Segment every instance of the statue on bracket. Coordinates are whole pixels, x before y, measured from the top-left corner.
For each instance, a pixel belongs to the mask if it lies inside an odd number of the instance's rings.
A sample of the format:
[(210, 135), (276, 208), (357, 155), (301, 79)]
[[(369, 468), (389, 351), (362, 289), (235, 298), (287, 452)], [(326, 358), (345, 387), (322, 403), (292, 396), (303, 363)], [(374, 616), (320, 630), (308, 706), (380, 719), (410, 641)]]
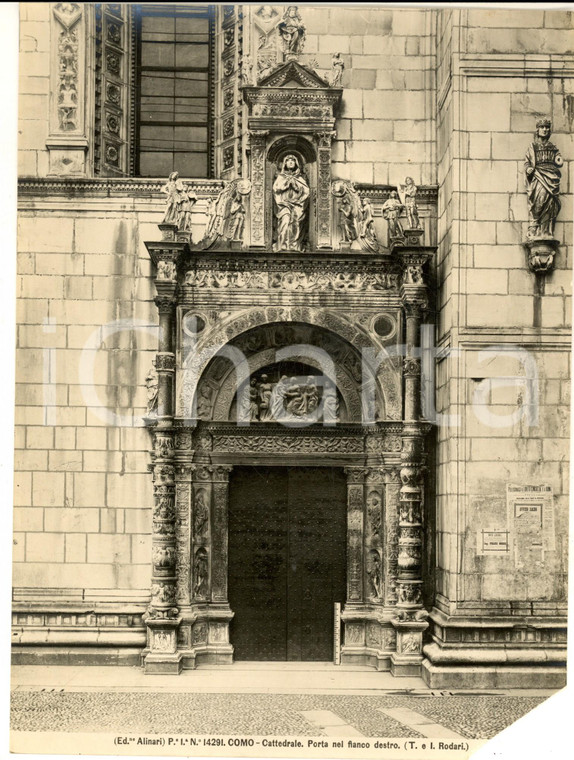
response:
[(276, 241), (274, 245), (274, 251), (300, 251), (304, 250), (307, 228), (310, 188), (301, 165), (301, 161), (295, 154), (288, 154), (282, 160), (280, 170), (273, 184), (274, 212), (276, 224)]
[(557, 147), (549, 141), (552, 125), (550, 119), (541, 119), (536, 122), (536, 130), (534, 140), (528, 148), (525, 159), (525, 169), (529, 214), (528, 238), (553, 238), (555, 220), (561, 208), (559, 196), (561, 175), (560, 168), (563, 164), (563, 160)]
[(398, 185), (398, 194), (404, 206), (407, 218), (407, 228), (411, 230), (418, 230), (422, 229), (418, 213), (418, 209), (416, 201), (417, 187), (411, 177), (407, 177), (404, 184)]
[(281, 39), (285, 60), (296, 59), (303, 51), (306, 30), (297, 6), (289, 6), (286, 10), (277, 28)]
[(397, 191), (393, 190), (387, 200), (382, 207), (383, 215), (388, 224), (388, 243), (390, 248), (396, 244), (402, 244), (404, 241), (404, 232), (399, 217), (403, 211), (404, 207), (399, 198)]
[(161, 189), (167, 196), (167, 204), (163, 220), (163, 224), (170, 224), (175, 225), (180, 232), (191, 233), (191, 211), (193, 206), (197, 201), (195, 194), (187, 190), (180, 178), (178, 172), (172, 172), (169, 177), (166, 183)]
[(332, 71), (330, 83), (330, 87), (340, 87), (345, 66), (344, 62), (341, 57), (341, 53), (334, 53), (332, 60)]

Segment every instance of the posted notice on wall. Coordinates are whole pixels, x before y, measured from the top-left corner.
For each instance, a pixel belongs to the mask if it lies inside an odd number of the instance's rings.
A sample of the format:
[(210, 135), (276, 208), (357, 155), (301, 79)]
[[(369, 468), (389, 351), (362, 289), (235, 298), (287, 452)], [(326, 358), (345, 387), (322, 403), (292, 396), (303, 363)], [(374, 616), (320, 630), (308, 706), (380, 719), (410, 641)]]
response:
[(555, 549), (555, 535), (553, 491), (551, 485), (523, 485), (507, 484), (507, 526), (515, 564), (518, 568), (542, 565), (545, 560), (545, 553)]

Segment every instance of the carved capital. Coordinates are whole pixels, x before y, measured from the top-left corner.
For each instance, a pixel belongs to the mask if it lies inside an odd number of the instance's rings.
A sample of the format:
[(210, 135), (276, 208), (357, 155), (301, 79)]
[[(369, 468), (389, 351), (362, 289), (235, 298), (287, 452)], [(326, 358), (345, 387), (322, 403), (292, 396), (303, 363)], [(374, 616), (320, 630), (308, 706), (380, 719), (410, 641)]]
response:
[(228, 465), (214, 465), (212, 469), (213, 469), (213, 474), (212, 478), (213, 482), (227, 483), (229, 479), (230, 474), (234, 466)]
[(167, 314), (171, 315), (177, 302), (173, 295), (159, 295), (154, 298), (154, 302), (156, 305), (160, 314)]
[(367, 468), (361, 467), (350, 466), (344, 468), (344, 471), (347, 476), (347, 480), (348, 484), (363, 484), (367, 472)]
[(420, 359), (411, 357), (406, 357), (403, 361), (403, 373), (405, 377), (419, 377), (421, 373), (421, 363)]
[(330, 130), (326, 131), (322, 131), (314, 132), (314, 137), (318, 144), (318, 148), (331, 148), (332, 140), (335, 139), (336, 135), (337, 134), (335, 130)]
[(175, 357), (173, 353), (164, 352), (156, 354), (155, 366), (157, 372), (175, 372)]

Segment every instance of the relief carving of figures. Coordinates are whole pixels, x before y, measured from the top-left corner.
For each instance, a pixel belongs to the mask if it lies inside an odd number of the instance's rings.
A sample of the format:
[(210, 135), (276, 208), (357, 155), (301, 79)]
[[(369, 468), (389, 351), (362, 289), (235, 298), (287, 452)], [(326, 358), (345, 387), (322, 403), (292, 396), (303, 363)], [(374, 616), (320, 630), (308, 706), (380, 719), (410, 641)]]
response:
[(187, 190), (179, 177), (178, 172), (172, 172), (169, 177), (166, 183), (160, 190), (167, 195), (166, 208), (163, 220), (163, 224), (175, 224), (180, 232), (191, 232), (191, 210), (197, 199), (195, 195)]
[(200, 489), (195, 493), (194, 516), (194, 534), (196, 538), (204, 536), (207, 531), (209, 516), (208, 498), (205, 489)]
[(399, 185), (398, 192), (400, 199), (405, 209), (407, 220), (407, 225), (408, 229), (422, 229), (418, 213), (418, 209), (416, 201), (417, 187), (411, 177), (407, 177), (404, 184)]
[(341, 53), (336, 53), (333, 55), (331, 67), (332, 68), (330, 84), (331, 87), (340, 87), (341, 85), (342, 77), (345, 66), (344, 62), (341, 57)]
[(203, 548), (196, 550), (193, 571), (194, 569), (194, 579), (193, 594), (195, 598), (205, 598), (207, 594), (208, 582), (208, 559), (206, 550)]
[(388, 224), (388, 242), (389, 246), (397, 242), (402, 242), (404, 239), (404, 232), (399, 217), (403, 211), (404, 207), (399, 198), (397, 191), (391, 191), (390, 197), (382, 206), (383, 215)]
[(278, 174), (273, 184), (274, 210), (276, 222), (276, 242), (274, 246), (274, 251), (302, 251), (305, 243), (310, 190), (308, 182), (303, 172), (300, 159), (292, 153), (284, 157)]
[(326, 422), (336, 422), (339, 415), (339, 401), (335, 385), (330, 379), (325, 381), (321, 393), (314, 376), (299, 377), (283, 375), (276, 381), (270, 381), (268, 374), (263, 374), (258, 378), (252, 378), (247, 393), (243, 392), (239, 397), (245, 405), (243, 417), (251, 421), (270, 422), (314, 422), (322, 418)]
[(554, 232), (554, 224), (561, 207), (561, 203), (559, 198), (561, 174), (560, 168), (563, 164), (563, 160), (557, 147), (549, 141), (551, 134), (552, 125), (550, 119), (541, 119), (536, 122), (536, 130), (534, 140), (529, 147), (525, 159), (525, 169), (529, 217), (528, 238), (547, 237), (552, 237)]
[(297, 6), (289, 6), (286, 10), (281, 21), (278, 25), (278, 29), (282, 43), (283, 50), (286, 59), (297, 58), (303, 51), (306, 30)]
[(413, 633), (409, 633), (401, 635), (401, 647), (402, 653), (419, 653), (421, 650), (421, 638), (419, 634)]
[(368, 594), (370, 598), (379, 599), (382, 597), (382, 583), (381, 562), (379, 554), (376, 550), (370, 550), (368, 557), (367, 573), (368, 583)]
[(373, 536), (379, 536), (381, 528), (381, 506), (382, 502), (380, 494), (376, 491), (371, 491), (368, 496), (367, 501), (367, 506), (370, 530)]
[(152, 360), (152, 367), (148, 373), (145, 380), (147, 392), (147, 411), (146, 413), (148, 417), (156, 417), (158, 412), (158, 401), (159, 385), (158, 376), (156, 370), (156, 364), (155, 360)]
[(332, 186), (332, 194), (340, 200), (339, 204), (341, 239), (342, 247), (349, 247), (357, 240), (362, 250), (374, 253), (380, 251), (374, 227), (372, 208), (370, 200), (366, 198), (361, 199), (353, 183), (337, 179)]
[(211, 245), (221, 238), (236, 241), (242, 241), (244, 228), (245, 210), (243, 198), (251, 192), (251, 182), (246, 179), (238, 179), (227, 182), (216, 198), (208, 200), (206, 225), (202, 243)]
[(175, 588), (172, 584), (160, 582), (152, 584), (151, 593), (154, 601), (163, 604), (175, 604)]

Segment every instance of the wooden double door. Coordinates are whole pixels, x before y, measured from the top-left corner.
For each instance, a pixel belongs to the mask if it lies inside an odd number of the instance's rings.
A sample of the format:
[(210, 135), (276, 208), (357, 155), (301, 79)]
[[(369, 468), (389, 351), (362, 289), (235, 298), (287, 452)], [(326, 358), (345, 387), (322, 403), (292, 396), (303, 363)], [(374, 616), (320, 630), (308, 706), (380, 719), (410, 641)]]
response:
[(236, 660), (277, 660), (328, 661), (333, 657), (333, 615), (335, 602), (344, 602), (346, 585), (346, 479), (341, 469), (332, 468), (283, 468), (237, 467), (232, 472), (229, 497), (229, 602), (235, 615), (231, 625), (231, 639)]

